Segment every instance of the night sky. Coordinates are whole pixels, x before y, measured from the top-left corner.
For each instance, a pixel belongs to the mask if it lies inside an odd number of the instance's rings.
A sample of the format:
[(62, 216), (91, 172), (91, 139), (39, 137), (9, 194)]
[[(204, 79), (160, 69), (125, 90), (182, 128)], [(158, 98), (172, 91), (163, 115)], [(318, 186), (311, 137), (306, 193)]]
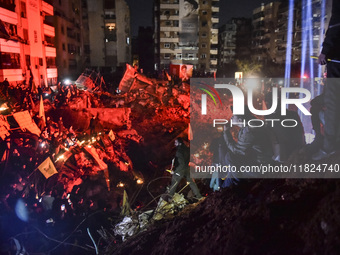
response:
[[(220, 0), (220, 25), (225, 24), (230, 18), (235, 17), (246, 17), (251, 18), (252, 10), (258, 7), (263, 3), (268, 3), (272, 1), (268, 0)], [(131, 17), (132, 35), (135, 36), (137, 35), (139, 26), (152, 26), (152, 18), (153, 0), (126, 0), (130, 7)]]

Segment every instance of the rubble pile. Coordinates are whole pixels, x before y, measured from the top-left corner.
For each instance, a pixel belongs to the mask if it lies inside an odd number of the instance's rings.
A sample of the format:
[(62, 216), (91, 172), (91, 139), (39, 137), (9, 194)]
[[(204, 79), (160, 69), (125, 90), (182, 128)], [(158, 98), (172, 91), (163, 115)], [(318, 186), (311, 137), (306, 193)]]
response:
[[(154, 199), (149, 193), (157, 195), (165, 192), (169, 179), (163, 177), (165, 168), (171, 163), (173, 155), (173, 140), (179, 135), (187, 135), (187, 128), (189, 121), (189, 102), (188, 89), (184, 89), (179, 85), (169, 85), (163, 81), (148, 80), (139, 75), (135, 78), (134, 86), (124, 93), (117, 94), (105, 92), (101, 87), (92, 86), (90, 90), (82, 90), (73, 85), (59, 85), (48, 93), (34, 94), (23, 94), (27, 104), (20, 105), (20, 96), (14, 98), (6, 93), (3, 100), (8, 100), (9, 106), (2, 121), (2, 138), (1, 149), (3, 153), (1, 167), (2, 172), (1, 195), (1, 243), (7, 243), (8, 238), (19, 235), (18, 242), (25, 246), (28, 252), (46, 252), (51, 249), (57, 253), (62, 253), (72, 247), (77, 252), (88, 245), (88, 235), (85, 226), (90, 226), (90, 233), (96, 239), (103, 238), (100, 249), (111, 243), (114, 227), (122, 218), (118, 216), (126, 199), (133, 210), (137, 210)], [(70, 233), (69, 246), (61, 246), (49, 241), (42, 241), (47, 232), (55, 241)], [(20, 238), (27, 228), (33, 233), (43, 233), (33, 242), (30, 235)], [(146, 191), (146, 184), (158, 177), (162, 177), (156, 185), (150, 185)], [(71, 234), (79, 228), (83, 229), (83, 234), (78, 235)], [(98, 216), (103, 213), (102, 217), (107, 224), (98, 223)], [(9, 230), (8, 225), (12, 220), (17, 226)], [(92, 249), (87, 247), (82, 254), (93, 253)], [(73, 246), (79, 242), (81, 247)], [(94, 227), (91, 222), (97, 222)], [(128, 198), (124, 199), (124, 192)]]
[(338, 237), (340, 222), (336, 213), (339, 209), (339, 201), (340, 184), (338, 180), (261, 180), (243, 181), (236, 187), (211, 194), (192, 211), (181, 215), (171, 220), (166, 220), (152, 226), (146, 231), (126, 240), (125, 242), (111, 250), (108, 254), (236, 254), (337, 254), (340, 243)]

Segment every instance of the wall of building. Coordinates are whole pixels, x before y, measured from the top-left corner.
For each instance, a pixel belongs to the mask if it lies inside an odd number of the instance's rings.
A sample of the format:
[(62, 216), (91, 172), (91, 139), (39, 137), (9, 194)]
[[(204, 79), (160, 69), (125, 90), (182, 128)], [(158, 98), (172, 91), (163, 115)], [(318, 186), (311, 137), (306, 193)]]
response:
[[(283, 1), (281, 2), (273, 2), (266, 5), (263, 5), (253, 10), (253, 17), (252, 22), (253, 26), (252, 35), (252, 59), (257, 62), (266, 63), (271, 63), (284, 64), (286, 60), (287, 43), (288, 15), (289, 8), (288, 1)], [(331, 1), (326, 1), (326, 17), (321, 17), (321, 0), (313, 0), (312, 3), (312, 40), (313, 54), (318, 55), (320, 51), (322, 41), (325, 32), (320, 30), (320, 22), (322, 18), (324, 19), (326, 28), (329, 21), (331, 9), (330, 5)], [(302, 7), (302, 1), (295, 1), (292, 34), (292, 53), (291, 64), (299, 64), (301, 61), (301, 56), (303, 40), (302, 35), (303, 31), (302, 22), (302, 16), (303, 8), (306, 9), (306, 6)], [(309, 37), (304, 40), (310, 40)]]
[(131, 47), (130, 24), (130, 12), (127, 3), (123, 0), (108, 1), (106, 0), (87, 0), (88, 6), (89, 41), (90, 47), (90, 52), (91, 66), (96, 67), (111, 67), (114, 71), (117, 66), (125, 66), (125, 63), (131, 63)]
[(54, 7), (54, 17), (48, 17), (54, 25), (56, 32), (56, 37), (55, 44), (57, 51), (57, 63), (60, 79), (70, 78), (74, 80), (78, 77), (87, 65), (89, 65), (89, 52), (86, 52), (85, 43), (89, 46), (87, 16), (87, 4), (85, 0), (59, 1), (53, 1)]
[(159, 0), (155, 2), (154, 11), (155, 51), (155, 61), (159, 70), (168, 69), (170, 64), (186, 64), (193, 65), (196, 71), (207, 72), (213, 72), (217, 70), (218, 42), (218, 15), (219, 11), (218, 4), (219, 0), (207, 1), (199, 0), (197, 3), (198, 8), (192, 11), (193, 12), (186, 17), (185, 0)]
[(132, 60), (131, 55), (131, 42), (130, 19), (130, 12), (129, 8), (127, 4), (124, 0), (116, 0), (116, 10), (118, 10), (116, 16), (117, 14), (117, 49), (119, 49), (117, 52), (117, 65), (126, 67), (125, 66), (126, 63), (131, 63)]
[[(57, 76), (57, 70), (55, 67), (56, 50), (52, 41), (55, 35), (54, 27), (46, 22), (46, 17), (53, 14), (53, 7), (48, 1), (34, 0), (29, 1), (0, 1), (0, 17), (8, 34), (3, 34), (0, 40), (1, 63), (0, 70), (0, 82), (6, 78), (13, 83), (29, 82), (31, 75), (36, 86), (40, 86), (55, 83)], [(47, 37), (52, 40), (46, 40)]]
[(91, 66), (105, 66), (105, 41), (104, 28), (103, 30), (104, 25), (104, 21), (103, 17), (104, 15), (103, 2), (102, 0), (87, 0), (88, 6), (89, 33), (90, 51)]

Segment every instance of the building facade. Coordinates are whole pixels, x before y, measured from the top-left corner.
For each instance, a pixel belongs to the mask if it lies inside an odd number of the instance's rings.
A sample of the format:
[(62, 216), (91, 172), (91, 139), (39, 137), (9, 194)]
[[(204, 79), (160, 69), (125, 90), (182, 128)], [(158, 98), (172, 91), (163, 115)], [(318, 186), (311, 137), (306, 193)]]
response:
[(219, 66), (224, 66), (222, 65), (233, 63), (237, 60), (241, 60), (244, 59), (249, 58), (250, 54), (251, 30), (251, 19), (241, 18), (233, 18), (221, 27), (220, 26), (219, 33)]
[(55, 39), (55, 43), (57, 51), (57, 64), (60, 81), (66, 78), (74, 80), (87, 68), (99, 68), (106, 67), (115, 71), (117, 66), (125, 66), (126, 62), (131, 62), (130, 29), (130, 14), (128, 6), (124, 0), (70, 0), (68, 1), (62, 0), (53, 1), (54, 9), (54, 17), (50, 17), (50, 22), (54, 25), (56, 33)]
[(32, 0), (28, 1), (24, 0), (0, 0), (0, 17), (1, 21), (0, 46), (1, 61), (0, 72), (0, 82), (7, 78), (10, 83), (24, 83), (28, 84), (30, 80), (37, 86), (45, 86), (56, 83), (58, 75), (56, 65), (56, 49), (54, 45), (55, 31), (54, 27), (48, 21), (48, 17), (53, 15), (53, 3), (49, 0)]
[(202, 0), (197, 1), (193, 0), (189, 1), (181, 0), (156, 0), (154, 6), (154, 28), (155, 58), (155, 70), (169, 69), (170, 64), (179, 65), (184, 64), (189, 65), (193, 65), (194, 70), (202, 72), (213, 72), (217, 70), (218, 47), (218, 26), (219, 20), (218, 16), (219, 12), (219, 0), (204, 1)]
[(89, 29), (87, 21), (87, 3), (83, 0), (74, 0), (68, 1), (62, 0), (53, 1), (54, 9), (54, 16), (49, 18), (50, 23), (54, 25), (56, 34), (55, 39), (55, 45), (57, 52), (56, 62), (60, 80), (67, 78), (74, 80), (78, 77), (85, 67), (90, 65), (89, 48)]
[(115, 70), (117, 66), (125, 66), (125, 63), (131, 63), (131, 42), (130, 19), (130, 11), (127, 3), (123, 0), (117, 0), (113, 1), (107, 0), (87, 0), (89, 33), (90, 57), (92, 67), (110, 67)]
[[(285, 64), (286, 60), (288, 29), (289, 7), (289, 1), (283, 0), (279, 2), (272, 2), (265, 5), (263, 4), (259, 7), (253, 10), (252, 25), (252, 60), (256, 62), (265, 63), (270, 63)], [(329, 21), (331, 10), (331, 1), (327, 1), (324, 9), (322, 8), (323, 0), (301, 0), (294, 1), (294, 5), (292, 21), (292, 31), (290, 32), (292, 36), (291, 55), (291, 64), (295, 64), (299, 65), (302, 61), (302, 57), (307, 62), (311, 61), (308, 55), (313, 55), (317, 56), (319, 54), (326, 28)]]
[(272, 60), (276, 56), (275, 47), (275, 29), (277, 26), (278, 15), (278, 11), (280, 4), (279, 2), (272, 2), (267, 4), (263, 4), (259, 7), (253, 10), (252, 27), (253, 25), (252, 38), (252, 43), (251, 47), (252, 51), (252, 60), (258, 62), (263, 62), (265, 63)]

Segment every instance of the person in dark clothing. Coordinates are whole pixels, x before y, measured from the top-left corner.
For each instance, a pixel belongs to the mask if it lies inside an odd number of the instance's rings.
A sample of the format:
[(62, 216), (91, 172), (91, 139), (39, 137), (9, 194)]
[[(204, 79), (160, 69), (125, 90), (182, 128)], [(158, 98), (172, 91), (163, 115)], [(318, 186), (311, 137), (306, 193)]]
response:
[[(278, 124), (270, 125), (272, 124), (267, 123), (267, 129), (271, 137), (271, 145), (273, 149), (274, 154), (272, 159), (278, 162), (286, 162), (293, 152), (305, 145), (305, 140), (304, 129), (300, 118), (297, 112), (292, 110), (286, 109), (286, 115), (281, 115), (281, 98), (279, 95), (277, 99), (278, 105), (275, 111), (271, 114), (266, 116), (266, 119), (270, 120), (271, 119), (280, 120), (280, 122), (285, 119), (291, 119), (296, 121), (297, 125), (293, 127), (288, 128)], [(272, 93), (267, 93), (265, 96), (265, 102), (268, 107), (272, 105)]]
[(328, 61), (328, 59), (340, 61), (340, 0), (333, 0), (332, 7), (332, 15), (331, 17), (321, 53), (318, 59), (318, 63), (322, 65), (327, 64), (327, 82), (324, 91), (324, 108), (325, 106), (324, 115), (325, 119), (324, 132), (324, 137), (322, 145), (319, 151), (312, 156), (312, 160), (321, 160), (335, 153), (337, 133), (340, 127), (338, 118), (340, 114), (340, 63)]
[(94, 115), (93, 115), (90, 121), (89, 127), (90, 129), (90, 135), (93, 135), (95, 132), (97, 124), (97, 117)]
[(63, 121), (63, 119), (61, 116), (58, 121), (58, 124), (59, 132), (63, 132), (65, 128)]
[(311, 104), (310, 113), (312, 114), (311, 117), (312, 126), (315, 133), (315, 137), (313, 142), (308, 146), (309, 152), (313, 153), (317, 152), (322, 145), (323, 143), (323, 136), (324, 134), (322, 129), (321, 128), (321, 124), (324, 125), (321, 121), (320, 116), (324, 111), (324, 105), (323, 98), (324, 94), (321, 94), (313, 99), (310, 103)]
[[(210, 150), (213, 154), (213, 159), (212, 157), (213, 165), (218, 166), (222, 166), (226, 165), (224, 157), (226, 153), (227, 149), (225, 142), (224, 143), (223, 132), (219, 137), (215, 138), (211, 143), (210, 148)], [(212, 176), (209, 187), (213, 189), (213, 191), (217, 191), (220, 190), (221, 184), (221, 178), (223, 178), (226, 176), (220, 176), (220, 175), (216, 170), (212, 175)]]
[[(232, 135), (230, 131), (230, 127), (224, 126), (224, 132), (223, 136), (227, 147), (227, 152), (225, 156), (225, 164), (228, 166), (235, 166), (238, 170), (242, 164), (242, 166), (250, 165), (254, 165), (273, 162), (271, 158), (273, 154), (272, 151), (271, 146), (268, 142), (267, 133), (266, 129), (262, 127), (251, 127), (246, 124), (249, 120), (253, 118), (252, 114), (247, 110), (244, 115), (234, 116), (232, 117), (232, 121), (233, 125), (239, 125), (240, 127), (238, 134), (237, 141), (234, 140)], [(245, 178), (251, 177), (251, 173), (246, 173), (241, 175), (237, 173), (229, 171), (227, 176), (222, 186), (223, 188), (228, 187), (232, 185), (237, 183), (240, 177)]]
[(175, 157), (175, 170), (171, 173), (173, 174), (172, 179), (171, 185), (169, 191), (169, 195), (173, 196), (175, 192), (177, 187), (182, 179), (185, 178), (189, 184), (194, 194), (197, 199), (201, 199), (202, 197), (198, 188), (196, 184), (190, 176), (190, 169), (189, 165), (190, 157), (190, 153), (189, 149), (184, 143), (182, 139), (183, 138), (178, 137), (175, 141), (175, 145), (177, 149)]
[(7, 91), (8, 89), (10, 84), (9, 83), (7, 78), (5, 78), (5, 80), (3, 82), (3, 93), (6, 97)]

